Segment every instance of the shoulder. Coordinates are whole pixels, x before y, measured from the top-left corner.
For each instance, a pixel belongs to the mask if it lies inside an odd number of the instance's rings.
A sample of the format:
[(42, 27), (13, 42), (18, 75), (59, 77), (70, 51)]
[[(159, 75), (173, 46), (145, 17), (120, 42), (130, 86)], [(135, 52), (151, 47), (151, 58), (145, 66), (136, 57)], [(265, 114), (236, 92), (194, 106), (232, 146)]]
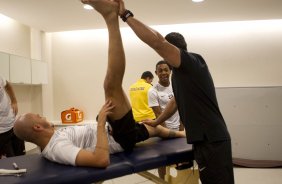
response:
[(148, 90), (152, 88), (152, 85), (148, 83), (145, 82), (144, 85), (144, 87)]
[(157, 83), (152, 86), (150, 86), (152, 87), (148, 90), (155, 93), (157, 93), (160, 86), (160, 85), (161, 84)]
[(148, 94), (151, 96), (156, 96), (158, 91), (157, 90), (155, 86), (153, 86), (148, 90)]
[(81, 149), (82, 148), (76, 147), (69, 136), (68, 131), (72, 130), (73, 129), (66, 127), (68, 128), (63, 128), (55, 132), (50, 140), (46, 146), (42, 151), (42, 155), (49, 160), (63, 164), (71, 165), (75, 165), (75, 160), (78, 153)]
[(185, 68), (189, 69), (187, 68), (200, 67), (198, 66), (203, 67), (201, 66), (206, 65), (205, 61), (201, 55), (196, 53), (190, 52), (184, 51), (186, 50), (181, 50), (181, 63), (179, 68)]

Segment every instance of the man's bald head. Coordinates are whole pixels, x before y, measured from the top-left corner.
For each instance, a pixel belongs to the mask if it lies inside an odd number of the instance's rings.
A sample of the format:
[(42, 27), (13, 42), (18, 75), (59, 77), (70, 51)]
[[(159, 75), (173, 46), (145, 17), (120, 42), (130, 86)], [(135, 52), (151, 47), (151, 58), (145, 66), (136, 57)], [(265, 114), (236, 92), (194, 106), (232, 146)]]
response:
[(49, 123), (43, 118), (36, 114), (31, 113), (27, 113), (27, 114), (22, 115), (17, 118), (14, 124), (14, 128), (13, 128), (15, 135), (21, 139), (31, 142), (35, 142), (33, 141), (35, 140), (37, 135), (36, 132), (36, 126), (47, 127), (44, 125)]

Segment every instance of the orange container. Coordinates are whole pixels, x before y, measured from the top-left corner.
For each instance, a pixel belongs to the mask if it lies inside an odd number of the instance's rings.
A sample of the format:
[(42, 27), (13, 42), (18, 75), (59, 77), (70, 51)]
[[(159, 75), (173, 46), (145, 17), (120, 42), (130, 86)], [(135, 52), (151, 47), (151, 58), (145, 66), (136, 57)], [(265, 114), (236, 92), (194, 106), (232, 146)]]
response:
[(77, 123), (83, 121), (84, 116), (83, 111), (78, 110), (80, 109), (73, 108), (71, 108), (67, 110), (61, 112), (61, 117), (62, 123)]

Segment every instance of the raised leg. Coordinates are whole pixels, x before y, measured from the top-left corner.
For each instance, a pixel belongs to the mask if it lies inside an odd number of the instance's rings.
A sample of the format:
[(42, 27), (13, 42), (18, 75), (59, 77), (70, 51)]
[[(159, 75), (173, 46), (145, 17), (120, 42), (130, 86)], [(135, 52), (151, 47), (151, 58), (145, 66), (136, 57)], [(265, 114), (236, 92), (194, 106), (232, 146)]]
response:
[(104, 18), (107, 25), (109, 36), (108, 59), (108, 65), (106, 74), (104, 82), (104, 88), (105, 96), (106, 100), (111, 100), (115, 107), (112, 113), (109, 118), (113, 121), (122, 118), (131, 108), (129, 101), (122, 87), (122, 82), (124, 74), (125, 68), (125, 57), (119, 25), (118, 16), (119, 6), (118, 2), (109, 0), (82, 0), (82, 2), (92, 5)]

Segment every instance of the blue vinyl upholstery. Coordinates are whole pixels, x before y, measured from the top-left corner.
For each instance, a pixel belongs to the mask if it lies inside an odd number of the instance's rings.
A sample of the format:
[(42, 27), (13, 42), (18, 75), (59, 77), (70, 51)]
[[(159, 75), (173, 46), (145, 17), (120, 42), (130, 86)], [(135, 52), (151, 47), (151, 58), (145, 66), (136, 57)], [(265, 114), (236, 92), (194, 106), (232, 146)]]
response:
[(48, 161), (39, 154), (28, 155), (1, 159), (0, 162), (0, 168), (5, 169), (13, 169), (12, 163), (15, 162), (21, 168), (27, 168), (27, 173), (20, 177), (12, 176), (0, 176), (0, 183), (10, 184), (14, 183), (29, 184), (66, 183), (88, 183), (106, 180), (118, 177), (164, 166), (193, 160), (192, 146), (186, 143), (186, 138), (180, 138), (164, 140), (157, 138), (152, 138), (142, 143), (137, 145), (133, 152), (129, 153), (122, 152), (111, 155), (111, 165), (104, 169), (85, 167), (78, 167), (63, 165)]

